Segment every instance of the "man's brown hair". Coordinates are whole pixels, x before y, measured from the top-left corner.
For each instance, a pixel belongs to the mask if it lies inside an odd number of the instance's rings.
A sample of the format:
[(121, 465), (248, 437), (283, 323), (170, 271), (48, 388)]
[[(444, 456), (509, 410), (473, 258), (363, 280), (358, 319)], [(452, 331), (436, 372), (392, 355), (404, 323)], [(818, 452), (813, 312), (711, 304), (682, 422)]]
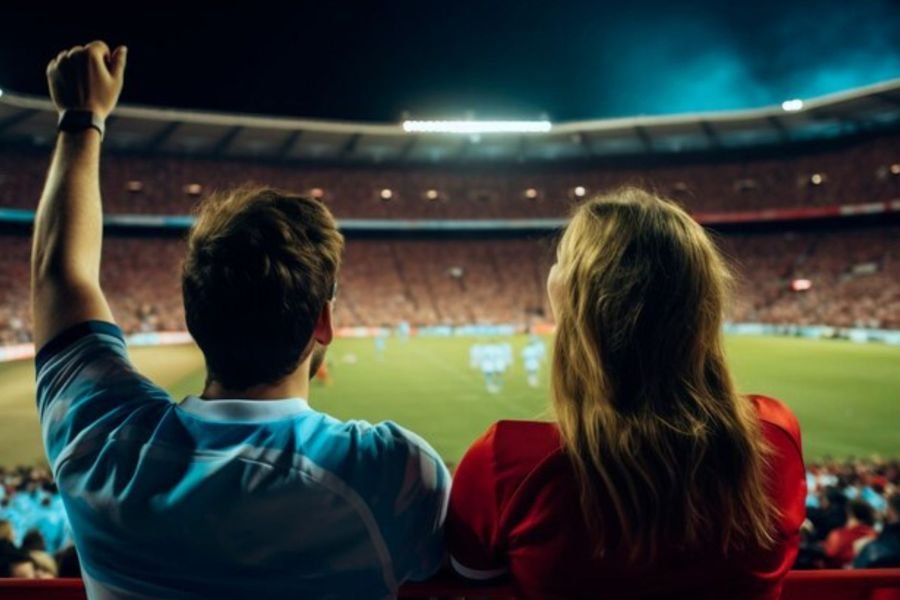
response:
[(187, 327), (204, 354), (209, 378), (230, 390), (244, 390), (257, 385), (274, 384), (293, 372), (311, 350), (314, 327), (325, 305), (333, 296), (343, 248), (343, 239), (329, 210), (319, 201), (267, 188), (241, 188), (229, 192), (212, 195), (200, 204), (188, 238), (188, 252), (183, 266), (182, 285)]

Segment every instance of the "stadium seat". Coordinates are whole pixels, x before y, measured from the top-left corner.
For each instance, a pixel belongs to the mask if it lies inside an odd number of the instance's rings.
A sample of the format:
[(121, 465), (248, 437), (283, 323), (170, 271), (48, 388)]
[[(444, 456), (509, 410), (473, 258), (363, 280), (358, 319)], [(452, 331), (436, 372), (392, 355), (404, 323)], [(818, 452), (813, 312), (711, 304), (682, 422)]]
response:
[[(880, 570), (841, 570), (793, 571), (788, 575), (781, 600), (900, 600), (900, 569), (884, 569)], [(400, 600), (441, 599), (464, 599), (468, 597), (496, 600), (512, 600), (515, 596), (510, 586), (499, 584), (473, 587), (455, 580), (440, 578), (427, 582), (406, 584), (401, 590), (399, 596)], [(0, 579), (0, 598), (63, 600), (85, 600), (86, 596), (82, 582), (78, 579), (29, 580), (18, 579)]]
[(900, 569), (873, 569), (871, 570), (825, 570), (793, 571), (787, 576), (781, 600), (900, 600)]
[(0, 598), (31, 600), (85, 600), (87, 596), (81, 579), (0, 579)]

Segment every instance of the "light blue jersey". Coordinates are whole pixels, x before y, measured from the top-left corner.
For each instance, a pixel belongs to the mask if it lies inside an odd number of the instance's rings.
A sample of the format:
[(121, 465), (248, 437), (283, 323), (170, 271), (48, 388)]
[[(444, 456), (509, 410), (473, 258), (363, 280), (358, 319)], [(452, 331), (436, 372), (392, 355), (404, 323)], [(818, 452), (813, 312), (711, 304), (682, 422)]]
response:
[(526, 371), (533, 372), (538, 371), (546, 353), (544, 343), (538, 340), (532, 340), (521, 351), (523, 361)]
[(63, 333), (42, 349), (37, 358), (38, 404), (45, 448), (69, 518), (91, 598), (210, 598), (214, 597), (295, 598), (391, 598), (403, 580), (426, 578), (439, 568), (444, 554), (442, 531), (450, 484), (449, 474), (439, 456), (420, 438), (393, 423), (342, 422), (313, 409), (301, 398), (268, 401), (187, 399), (176, 405), (165, 391), (137, 373), (129, 360), (121, 331), (110, 323), (86, 322)]

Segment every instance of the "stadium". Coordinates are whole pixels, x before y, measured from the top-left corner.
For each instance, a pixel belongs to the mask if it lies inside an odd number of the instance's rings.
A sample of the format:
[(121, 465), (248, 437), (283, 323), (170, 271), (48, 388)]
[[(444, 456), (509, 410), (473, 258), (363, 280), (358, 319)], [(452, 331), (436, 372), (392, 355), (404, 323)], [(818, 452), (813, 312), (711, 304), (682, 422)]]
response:
[[(101, 282), (138, 370), (178, 399), (201, 392), (206, 376), (203, 356), (187, 332), (180, 282), (187, 235), (199, 202), (213, 192), (255, 183), (298, 192), (326, 204), (347, 240), (334, 309), (337, 337), (311, 387), (312, 404), (339, 419), (392, 420), (424, 437), (453, 469), (474, 439), (499, 419), (552, 420), (549, 385), (555, 323), (545, 288), (558, 240), (575, 208), (590, 197), (625, 186), (640, 186), (677, 202), (710, 233), (735, 275), (725, 326), (728, 359), (742, 393), (763, 393), (783, 400), (799, 418), (809, 487), (808, 509), (825, 511), (824, 495), (837, 485), (867, 500), (882, 520), (900, 470), (900, 78), (816, 97), (747, 109), (563, 121), (412, 120), (381, 122), (288, 117), (123, 104), (106, 120), (102, 181), (104, 237)], [(34, 405), (36, 390), (29, 287), (32, 232), (58, 118), (50, 99), (5, 89), (0, 94), (0, 387), (1, 519), (18, 524), (20, 545), (29, 523), (42, 530), (50, 553), (67, 546), (60, 524), (45, 527), (38, 510), (15, 513), (16, 500), (50, 484)], [(864, 597), (822, 595), (827, 587), (842, 594), (848, 580), (802, 580), (788, 581), (784, 597)], [(824, 534), (802, 547), (797, 569), (827, 566), (814, 547)], [(408, 590), (408, 597), (463, 594), (441, 586)], [(890, 582), (855, 583), (862, 590), (896, 586), (900, 575)], [(503, 367), (482, 368), (491, 352)], [(508, 588), (484, 592), (507, 598)]]

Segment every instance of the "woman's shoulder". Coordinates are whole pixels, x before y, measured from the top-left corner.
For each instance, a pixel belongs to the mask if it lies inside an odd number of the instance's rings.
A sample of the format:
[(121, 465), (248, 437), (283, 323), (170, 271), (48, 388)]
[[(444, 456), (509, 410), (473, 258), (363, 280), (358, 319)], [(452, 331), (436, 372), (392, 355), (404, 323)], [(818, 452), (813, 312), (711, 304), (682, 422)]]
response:
[(471, 445), (463, 460), (463, 464), (475, 462), (489, 464), (493, 471), (521, 477), (529, 472), (550, 457), (560, 453), (561, 447), (561, 439), (556, 425), (552, 422), (516, 420), (501, 420), (490, 426), (486, 432)]
[(783, 402), (777, 399), (763, 395), (752, 394), (747, 397), (752, 402), (765, 429), (771, 432), (769, 437), (775, 434), (788, 438), (794, 442), (799, 450), (801, 446), (801, 434), (798, 420), (791, 409)]
[(561, 438), (557, 427), (555, 423), (543, 421), (517, 420), (502, 420), (493, 424), (488, 430), (485, 437), (489, 438), (494, 451), (495, 456), (509, 457), (519, 460), (526, 460), (530, 457), (541, 459), (558, 451), (561, 447)]
[(563, 480), (568, 464), (561, 451), (561, 439), (556, 425), (549, 422), (533, 421), (501, 420), (490, 426), (486, 432), (471, 445), (460, 463), (454, 476), (453, 495), (459, 498), (475, 490), (490, 490), (496, 506), (506, 506), (520, 496), (520, 491), (527, 482)]

